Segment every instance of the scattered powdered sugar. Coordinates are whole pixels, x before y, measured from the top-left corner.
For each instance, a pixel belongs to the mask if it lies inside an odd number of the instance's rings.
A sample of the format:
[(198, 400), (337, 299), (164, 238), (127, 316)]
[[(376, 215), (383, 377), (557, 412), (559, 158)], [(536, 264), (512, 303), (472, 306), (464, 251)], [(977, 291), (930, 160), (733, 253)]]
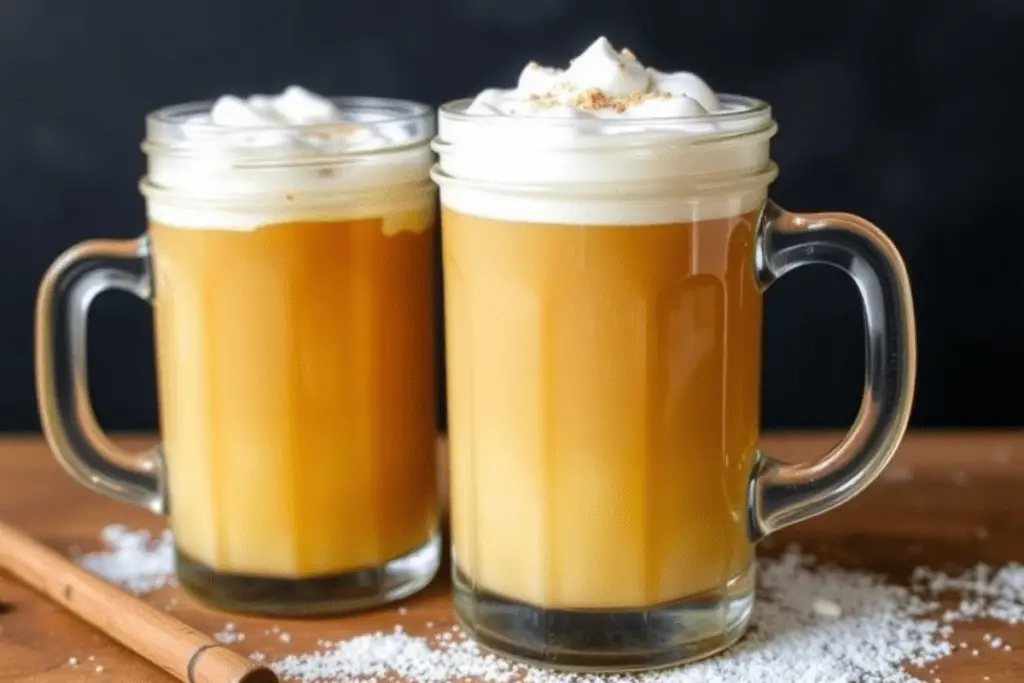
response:
[(836, 603), (830, 600), (819, 598), (813, 602), (812, 607), (817, 615), (824, 617), (838, 618), (842, 616), (842, 608)]
[[(924, 568), (914, 571), (910, 588), (889, 583), (877, 574), (815, 564), (815, 560), (792, 547), (780, 557), (759, 560), (758, 600), (749, 633), (740, 643), (721, 655), (677, 669), (634, 675), (596, 675), (561, 673), (532, 668), (486, 653), (455, 629), (426, 638), (409, 635), (399, 625), (393, 632), (364, 635), (334, 643), (319, 640), (317, 652), (286, 657), (271, 665), (282, 677), (307, 683), (327, 681), (369, 681), (393, 675), (417, 683), (430, 683), (477, 678), (494, 683), (699, 683), (710, 681), (725, 683), (908, 683), (919, 680), (903, 669), (904, 663), (922, 668), (954, 652), (952, 623), (984, 617), (1012, 624), (1024, 621), (1024, 565), (1010, 564), (996, 570), (983, 564), (955, 576)], [(1012, 650), (1001, 638), (985, 635), (990, 648), (1004, 652)], [(955, 607), (942, 613), (940, 600), (952, 596), (959, 599)], [(958, 648), (967, 649), (967, 642), (960, 641)], [(938, 664), (928, 670), (933, 677)]]
[(146, 530), (130, 530), (121, 524), (113, 524), (105, 527), (99, 534), (107, 550), (83, 555), (77, 559), (78, 563), (88, 571), (135, 594), (143, 594), (165, 587), (174, 571), (173, 540), (171, 532), (167, 529), (155, 538)]
[(926, 591), (936, 596), (955, 592), (961, 598), (955, 608), (946, 611), (941, 618), (946, 622), (969, 621), (980, 618), (988, 618), (1015, 625), (1024, 621), (1024, 565), (1011, 563), (997, 569), (985, 564), (979, 564), (960, 575), (952, 576), (923, 567), (916, 568), (912, 576), (912, 582), (919, 591)]
[[(338, 642), (317, 640), (318, 651), (288, 656), (271, 665), (282, 677), (307, 683), (334, 681), (366, 681), (394, 675), (415, 683), (434, 683), (476, 678), (495, 683), (695, 683), (714, 680), (719, 683), (908, 683), (919, 680), (903, 670), (904, 664), (922, 667), (953, 653), (954, 624), (987, 618), (1009, 624), (1024, 623), (1024, 565), (1013, 563), (997, 568), (981, 564), (955, 576), (921, 566), (913, 572), (909, 587), (889, 583), (881, 575), (822, 565), (793, 547), (779, 557), (759, 559), (758, 597), (749, 631), (742, 641), (721, 655), (677, 669), (640, 674), (606, 676), (562, 673), (533, 668), (484, 652), (456, 628), (424, 638), (407, 634), (400, 625), (393, 632), (362, 635)], [(166, 586), (173, 573), (173, 539), (169, 530), (155, 536), (114, 524), (100, 532), (106, 550), (75, 558), (89, 571), (138, 595)], [(225, 644), (241, 642), (245, 636), (230, 622), (213, 638)], [(1013, 648), (999, 638), (986, 633), (986, 650), (1008, 652)], [(292, 636), (275, 626), (265, 632), (288, 644)], [(256, 651), (249, 656), (258, 662), (266, 656)]]
[(498, 683), (512, 680), (521, 669), (518, 665), (508, 662), (493, 655), (482, 654), (474, 642), (463, 639), (432, 642), (425, 638), (406, 635), (399, 626), (392, 634), (377, 633), (359, 636), (348, 640), (330, 644), (326, 650), (307, 655), (289, 656), (272, 665), (279, 675), (304, 681), (365, 680), (395, 674), (410, 681), (440, 683), (459, 678), (475, 677)]
[(228, 622), (221, 631), (214, 634), (213, 637), (217, 642), (224, 644), (230, 644), (243, 641), (245, 640), (245, 634), (237, 630), (237, 626), (232, 622)]
[(760, 560), (759, 595), (751, 629), (742, 641), (722, 655), (681, 668), (644, 674), (604, 676), (561, 673), (527, 667), (481, 651), (474, 642), (448, 631), (430, 639), (408, 635), (398, 626), (394, 632), (365, 635), (332, 644), (310, 654), (288, 656), (272, 665), (281, 676), (306, 682), (351, 680), (366, 681), (391, 675), (418, 683), (433, 683), (473, 677), (496, 683), (523, 681), (535, 683), (702, 683), (709, 680), (724, 683), (778, 683), (899, 682), (916, 680), (899, 668), (907, 661), (921, 666), (952, 653), (952, 646), (942, 637), (938, 621), (920, 618), (938, 607), (906, 587), (889, 584), (879, 575), (813, 565), (813, 559), (792, 548), (779, 558)]

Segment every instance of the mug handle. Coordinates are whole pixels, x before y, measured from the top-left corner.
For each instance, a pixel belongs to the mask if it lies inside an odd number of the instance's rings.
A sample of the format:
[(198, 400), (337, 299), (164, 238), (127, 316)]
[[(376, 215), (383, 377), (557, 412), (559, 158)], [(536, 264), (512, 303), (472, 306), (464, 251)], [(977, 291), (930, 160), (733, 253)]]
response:
[(842, 442), (816, 462), (788, 465), (764, 454), (753, 471), (749, 491), (749, 533), (754, 542), (777, 530), (807, 519), (845, 503), (868, 486), (889, 463), (906, 431), (912, 404), (916, 370), (916, 334), (911, 290), (906, 268), (896, 248), (880, 229), (862, 218), (842, 213), (795, 214), (784, 210), (768, 200), (761, 217), (755, 249), (755, 274), (763, 290), (792, 269), (811, 264), (823, 264), (841, 269), (853, 279), (859, 290), (864, 311), (866, 355), (863, 397), (856, 420)]
[(163, 477), (164, 462), (160, 445), (142, 454), (132, 454), (115, 445), (98, 426), (89, 395), (86, 338), (90, 305), (97, 296), (110, 289), (129, 292), (146, 301), (152, 302), (153, 286), (149, 265), (149, 240), (144, 236), (133, 240), (90, 240), (71, 247), (52, 264), (43, 278), (37, 298), (35, 352), (37, 396), (44, 434), (59, 463), (77, 480), (87, 487), (117, 500), (142, 506), (157, 514), (166, 514), (167, 500)]

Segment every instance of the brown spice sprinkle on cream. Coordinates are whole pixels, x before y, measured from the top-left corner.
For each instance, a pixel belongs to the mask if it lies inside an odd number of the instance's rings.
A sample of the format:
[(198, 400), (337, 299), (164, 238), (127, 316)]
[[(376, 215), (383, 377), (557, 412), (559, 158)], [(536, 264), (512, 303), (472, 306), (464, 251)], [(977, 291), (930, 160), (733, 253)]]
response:
[(538, 94), (534, 93), (529, 95), (529, 99), (538, 107), (547, 108), (555, 106), (559, 103), (557, 98), (554, 93), (547, 93)]
[[(580, 109), (590, 111), (602, 109), (613, 109), (618, 113), (623, 113), (630, 108), (648, 100), (671, 98), (669, 93), (657, 90), (634, 93), (619, 97), (610, 97), (599, 88), (593, 88), (575, 95), (567, 104)], [(571, 90), (573, 86), (566, 81), (552, 86), (553, 90), (542, 93), (529, 93), (528, 98), (537, 108), (551, 108), (563, 103), (559, 96), (559, 91)], [(624, 48), (619, 51), (621, 56), (627, 59), (637, 60), (634, 52), (628, 48)], [(536, 61), (531, 59), (526, 68), (535, 69), (544, 68)], [(618, 69), (625, 70), (626, 64), (620, 64)]]
[(620, 97), (609, 97), (601, 89), (593, 88), (577, 95), (569, 104), (580, 109), (589, 111), (608, 108), (612, 108), (621, 114), (630, 108), (650, 99), (661, 99), (669, 97), (667, 93), (656, 91), (652, 91), (640, 93), (634, 93)]

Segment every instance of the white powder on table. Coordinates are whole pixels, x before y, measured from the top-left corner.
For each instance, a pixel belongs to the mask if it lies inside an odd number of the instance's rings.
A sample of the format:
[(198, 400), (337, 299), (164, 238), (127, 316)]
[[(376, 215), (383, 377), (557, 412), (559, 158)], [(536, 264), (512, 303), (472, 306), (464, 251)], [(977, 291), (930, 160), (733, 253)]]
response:
[[(455, 629), (424, 638), (406, 634), (400, 626), (390, 633), (367, 634), (339, 642), (317, 640), (319, 651), (288, 656), (271, 665), (284, 678), (310, 683), (333, 681), (365, 681), (393, 675), (415, 683), (434, 683), (476, 678), (495, 683), (697, 683), (712, 681), (719, 683), (908, 683), (919, 680), (901, 669), (905, 662), (918, 666), (929, 665), (952, 653), (953, 624), (983, 618), (1010, 624), (1024, 623), (1024, 565), (1011, 564), (998, 568), (980, 564), (957, 576), (921, 567), (913, 572), (910, 588), (891, 584), (876, 574), (815, 565), (812, 558), (792, 548), (778, 558), (759, 559), (758, 598), (749, 634), (724, 654), (677, 669), (634, 675), (593, 675), (561, 673), (527, 667), (484, 652)], [(100, 533), (107, 550), (76, 558), (89, 571), (138, 595), (166, 586), (173, 573), (173, 541), (170, 530), (156, 536), (112, 524)], [(214, 636), (220, 641), (238, 642), (245, 638), (232, 623)], [(992, 651), (1009, 652), (1012, 648), (994, 636), (985, 635)], [(940, 613), (938, 599), (953, 596), (955, 605)], [(268, 630), (285, 643), (291, 639), (277, 627)], [(252, 653), (253, 660), (263, 661), (262, 653)]]
[(245, 634), (237, 630), (236, 624), (232, 622), (228, 622), (221, 631), (213, 634), (213, 638), (218, 642), (224, 644), (229, 644), (245, 641)]
[(105, 547), (104, 551), (89, 553), (77, 558), (77, 562), (85, 569), (111, 583), (119, 585), (124, 589), (135, 594), (149, 593), (165, 586), (174, 572), (173, 540), (171, 532), (167, 529), (155, 538), (146, 530), (130, 530), (123, 525), (113, 524), (105, 527), (100, 535)]
[(952, 576), (923, 567), (916, 568), (912, 576), (912, 582), (919, 591), (925, 591), (938, 595), (951, 593), (960, 595), (959, 605), (943, 614), (944, 621), (968, 621), (979, 618), (989, 618), (1013, 625), (1024, 622), (1024, 565), (1011, 563), (997, 569), (985, 564), (979, 564), (960, 575)]
[[(680, 668), (643, 674), (595, 675), (561, 673), (527, 667), (484, 652), (456, 629), (428, 638), (407, 635), (400, 626), (392, 632), (365, 635), (334, 643), (318, 641), (322, 650), (283, 658), (271, 665), (283, 678), (310, 683), (330, 681), (367, 681), (393, 676), (416, 683), (434, 683), (476, 678), (495, 683), (703, 683), (907, 683), (920, 680), (902, 669), (905, 662), (917, 666), (931, 665), (955, 650), (949, 639), (955, 631), (949, 622), (971, 619), (978, 614), (1011, 622), (1024, 612), (1024, 567), (1010, 565), (991, 575), (977, 568), (958, 578), (927, 570), (916, 571), (912, 588), (891, 584), (876, 574), (815, 565), (813, 559), (792, 548), (779, 558), (759, 559), (758, 599), (750, 631), (741, 642), (723, 654)], [(940, 607), (936, 597), (956, 591), (973, 606), (968, 610), (953, 610), (951, 619), (926, 618)]]

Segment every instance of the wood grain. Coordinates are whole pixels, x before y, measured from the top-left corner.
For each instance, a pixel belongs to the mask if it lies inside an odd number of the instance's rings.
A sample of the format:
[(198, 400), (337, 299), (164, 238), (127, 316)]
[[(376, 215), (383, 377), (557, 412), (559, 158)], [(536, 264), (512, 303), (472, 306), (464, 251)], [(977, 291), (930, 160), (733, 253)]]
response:
[(166, 613), (132, 596), (81, 568), (63, 554), (43, 545), (0, 521), (0, 567), (16, 578), (178, 679), (187, 683), (277, 683), (277, 678), (270, 669), (224, 647), (211, 637), (192, 628)]
[[(774, 552), (791, 541), (824, 559), (846, 567), (872, 569), (902, 582), (915, 567), (924, 564), (949, 571), (962, 570), (980, 561), (997, 564), (1024, 558), (1024, 432), (932, 432), (911, 434), (882, 478), (850, 504), (783, 532), (763, 544), (763, 552)], [(0, 683), (166, 682), (174, 679), (6, 574), (0, 573)], [(84, 551), (99, 549), (98, 530), (113, 521), (158, 532), (165, 523), (147, 512), (111, 502), (80, 487), (61, 471), (38, 436), (0, 438), (0, 518), (64, 554), (76, 546)], [(214, 635), (232, 621), (246, 639), (230, 646), (244, 656), (259, 650), (270, 659), (315, 649), (318, 639), (335, 640), (401, 625), (411, 634), (426, 634), (452, 626), (446, 567), (431, 588), (400, 605), (394, 605), (342, 619), (308, 621), (236, 617), (203, 607), (170, 586), (144, 598), (201, 632)], [(957, 625), (956, 638), (969, 644), (936, 666), (915, 672), (926, 682), (939, 678), (945, 683), (1024, 681), (1024, 628), (983, 620)], [(764, 446), (780, 458), (795, 462), (814, 457), (838, 441), (839, 434), (769, 435)], [(1009, 652), (993, 650), (982, 641), (986, 633), (998, 636), (1014, 648)], [(136, 449), (150, 441), (144, 437), (123, 440)], [(69, 665), (69, 657), (77, 657), (78, 666)]]

